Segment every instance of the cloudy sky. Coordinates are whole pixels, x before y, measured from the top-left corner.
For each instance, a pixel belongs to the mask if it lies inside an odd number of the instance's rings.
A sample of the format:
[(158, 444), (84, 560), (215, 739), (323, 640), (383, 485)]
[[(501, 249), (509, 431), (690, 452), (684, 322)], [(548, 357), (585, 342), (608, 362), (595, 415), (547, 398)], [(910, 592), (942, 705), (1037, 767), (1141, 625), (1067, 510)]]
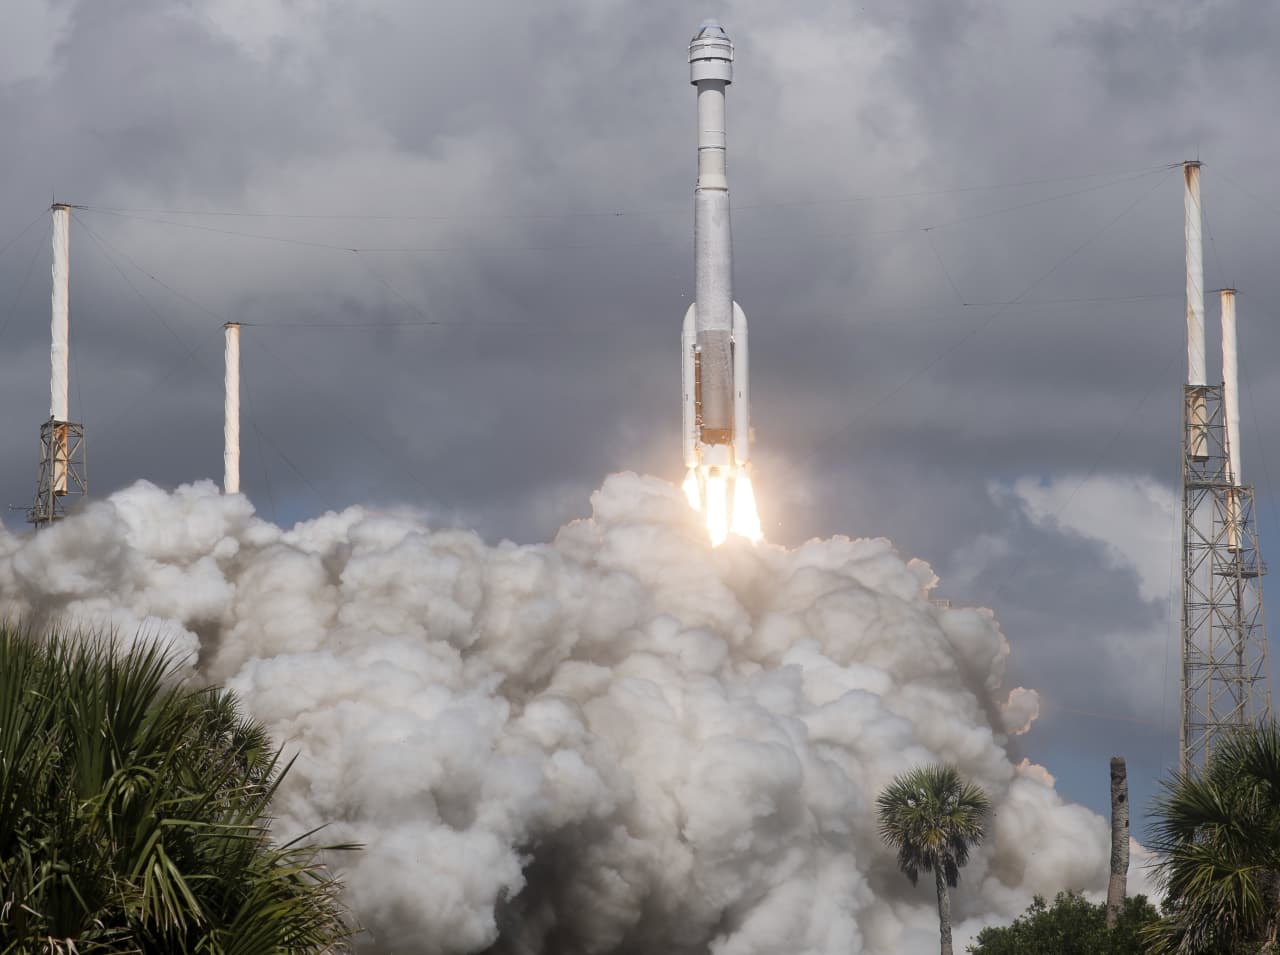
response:
[(285, 523), (353, 502), (414, 508), (495, 539), (542, 540), (588, 508), (588, 494), (619, 469), (680, 478), (678, 334), (692, 288), (693, 89), (687, 84), (686, 43), (702, 15), (720, 16), (738, 47), (728, 116), (737, 298), (751, 319), (758, 492), (769, 538), (785, 544), (820, 535), (885, 536), (938, 571), (940, 597), (994, 608), (1012, 644), (1015, 679), (1042, 692), (1043, 716), (1021, 745), (1055, 774), (1066, 796), (1105, 809), (1108, 756), (1126, 754), (1141, 805), (1176, 754), (1178, 650), (1172, 621), (1184, 280), (1180, 160), (1205, 160), (1206, 287), (1240, 287), (1246, 476), (1258, 486), (1264, 545), (1280, 546), (1276, 493), (1279, 383), (1266, 358), (1280, 350), (1279, 283), (1269, 250), (1280, 221), (1272, 115), (1280, 8), (1250, 0), (1082, 2), (675, 2), (460, 0), (7, 0), (0, 40), (0, 127), (6, 131), (0, 190), (0, 479), (7, 504), (28, 504), (35, 484), (38, 424), (47, 416), (49, 198), (79, 204), (72, 229), (73, 417), (86, 423), (95, 495), (144, 477), (165, 486), (221, 475), (221, 323), (244, 321), (244, 488), (263, 515)]

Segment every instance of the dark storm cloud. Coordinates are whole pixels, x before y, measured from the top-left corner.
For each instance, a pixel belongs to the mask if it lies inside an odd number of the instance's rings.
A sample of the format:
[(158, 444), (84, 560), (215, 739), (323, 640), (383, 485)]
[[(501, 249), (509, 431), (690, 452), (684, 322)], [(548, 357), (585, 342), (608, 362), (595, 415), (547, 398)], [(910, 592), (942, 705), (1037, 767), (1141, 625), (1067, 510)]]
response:
[[(0, 121), (12, 146), (0, 190), (0, 243), (39, 213), (49, 196), (101, 207), (385, 215), (390, 219), (243, 218), (80, 212), (73, 230), (73, 404), (89, 424), (93, 489), (106, 491), (143, 475), (166, 485), (220, 473), (221, 321), (384, 324), (378, 331), (245, 328), (245, 490), (265, 510), (289, 518), (358, 500), (414, 506), (496, 537), (541, 538), (586, 509), (586, 496), (609, 471), (629, 468), (678, 477), (676, 336), (692, 285), (693, 102), (683, 54), (697, 16), (684, 3), (430, 4), (123, 3), (74, 3), (40, 67), (0, 83)], [(1267, 177), (1276, 143), (1265, 123), (1279, 17), (1259, 4), (1101, 4), (1063, 10), (1028, 4), (793, 5), (750, 0), (713, 4), (739, 45), (738, 75), (729, 99), (730, 173), (735, 197), (736, 295), (752, 319), (754, 416), (765, 523), (784, 542), (830, 533), (883, 534), (965, 582), (942, 592), (998, 610), (1026, 684), (1073, 686), (1074, 707), (1124, 715), (1122, 681), (1098, 680), (1089, 655), (1064, 649), (1150, 630), (1159, 612), (1092, 542), (1031, 523), (989, 487), (1031, 477), (1135, 474), (1175, 483), (1182, 274), (1180, 175), (1160, 169), (1199, 151), (1206, 161), (1207, 285), (1239, 284), (1251, 436), (1246, 468), (1280, 437), (1262, 410), (1280, 398), (1280, 382), (1263, 371), (1280, 343), (1273, 305), (1280, 296), (1266, 250), (1280, 207)], [(47, 386), (47, 228), (41, 220), (0, 259), (0, 323), (0, 483), (13, 504), (29, 498)], [(1049, 763), (1072, 742), (1048, 712), (1028, 751)], [(984, 534), (1006, 548), (998, 561), (966, 570), (965, 548)]]

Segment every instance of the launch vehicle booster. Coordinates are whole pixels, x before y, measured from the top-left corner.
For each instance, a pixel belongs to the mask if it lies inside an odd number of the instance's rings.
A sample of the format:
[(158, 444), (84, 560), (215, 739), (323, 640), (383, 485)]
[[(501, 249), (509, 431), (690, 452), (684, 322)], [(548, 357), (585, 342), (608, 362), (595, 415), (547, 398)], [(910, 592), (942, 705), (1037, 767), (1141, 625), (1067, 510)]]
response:
[(732, 81), (734, 48), (726, 32), (715, 19), (702, 23), (689, 48), (690, 81), (697, 89), (698, 121), (698, 174), (695, 192), (695, 301), (685, 313), (682, 338), (683, 454), (690, 481), (697, 482), (697, 499), (690, 484), (690, 502), (706, 510), (708, 478), (727, 482), (749, 464), (750, 440), (748, 347), (746, 317), (732, 296), (732, 251), (726, 157), (725, 89)]

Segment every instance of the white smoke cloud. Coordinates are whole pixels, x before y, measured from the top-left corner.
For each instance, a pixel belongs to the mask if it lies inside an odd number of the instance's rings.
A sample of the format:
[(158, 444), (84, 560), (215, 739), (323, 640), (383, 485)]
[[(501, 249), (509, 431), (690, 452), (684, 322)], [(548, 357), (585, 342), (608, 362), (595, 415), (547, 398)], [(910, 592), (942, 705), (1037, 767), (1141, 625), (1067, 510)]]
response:
[(327, 823), (325, 838), (363, 842), (364, 851), (339, 860), (367, 952), (493, 953), (905, 953), (937, 951), (936, 907), (931, 885), (912, 889), (875, 833), (874, 799), (893, 775), (930, 760), (949, 760), (990, 793), (996, 808), (989, 837), (964, 871), (954, 902), (960, 945), (983, 925), (1016, 916), (1035, 894), (1105, 886), (1109, 832), (1101, 818), (1058, 797), (1049, 774), (1010, 755), (1007, 736), (1025, 730), (1038, 712), (1035, 692), (1001, 686), (1009, 646), (989, 611), (935, 605), (927, 596), (937, 580), (927, 564), (901, 559), (886, 540), (817, 539), (794, 549), (734, 542), (714, 552), (677, 489), (653, 478), (613, 475), (592, 498), (593, 517), (564, 526), (550, 545), (488, 545), (475, 534), (353, 508), (283, 530), (257, 518), (247, 500), (203, 483), (168, 492), (141, 482), (32, 537), (0, 532), (2, 612), (32, 621), (77, 620), (170, 637), (201, 679), (226, 682), (297, 759), (277, 806), (282, 835)]

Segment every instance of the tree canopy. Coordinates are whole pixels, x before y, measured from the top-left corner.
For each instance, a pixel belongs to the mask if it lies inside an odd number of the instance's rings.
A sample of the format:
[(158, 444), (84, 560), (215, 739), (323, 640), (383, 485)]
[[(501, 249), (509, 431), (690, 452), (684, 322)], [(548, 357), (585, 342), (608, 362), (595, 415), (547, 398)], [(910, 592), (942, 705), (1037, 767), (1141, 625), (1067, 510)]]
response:
[(1156, 870), (1165, 892), (1164, 917), (1149, 929), (1150, 950), (1157, 955), (1215, 955), (1222, 952), (1251, 954), (1276, 951), (1280, 917), (1280, 729), (1274, 724), (1236, 732), (1223, 740), (1202, 772), (1176, 775), (1165, 787), (1155, 806), (1152, 848), (1164, 858)]
[(970, 849), (983, 838), (990, 805), (987, 795), (978, 787), (964, 780), (955, 767), (948, 765), (927, 765), (896, 777), (877, 798), (877, 809), (881, 838), (892, 848), (896, 849), (898, 866), (915, 885), (921, 870), (934, 872), (938, 903), (942, 955), (951, 955), (952, 947), (949, 888), (957, 887), (960, 868), (966, 864)]
[(302, 954), (338, 951), (350, 933), (334, 880), (320, 862), (319, 849), (298, 844), (279, 846), (270, 839), (268, 806), (286, 770), (261, 725), (242, 717), (230, 692), (186, 687), (176, 680), (173, 659), (152, 643), (120, 653), (106, 639), (59, 636), (40, 640), (0, 627), (0, 952), (159, 953), (191, 952), (206, 955)]
[(1106, 907), (1104, 903), (1093, 903), (1079, 894), (1063, 892), (1057, 895), (1051, 907), (1038, 895), (1027, 911), (1008, 926), (983, 929), (967, 950), (974, 955), (1141, 955), (1145, 950), (1141, 935), (1142, 929), (1157, 919), (1159, 915), (1143, 895), (1126, 898), (1114, 929), (1108, 930), (1105, 923)]

